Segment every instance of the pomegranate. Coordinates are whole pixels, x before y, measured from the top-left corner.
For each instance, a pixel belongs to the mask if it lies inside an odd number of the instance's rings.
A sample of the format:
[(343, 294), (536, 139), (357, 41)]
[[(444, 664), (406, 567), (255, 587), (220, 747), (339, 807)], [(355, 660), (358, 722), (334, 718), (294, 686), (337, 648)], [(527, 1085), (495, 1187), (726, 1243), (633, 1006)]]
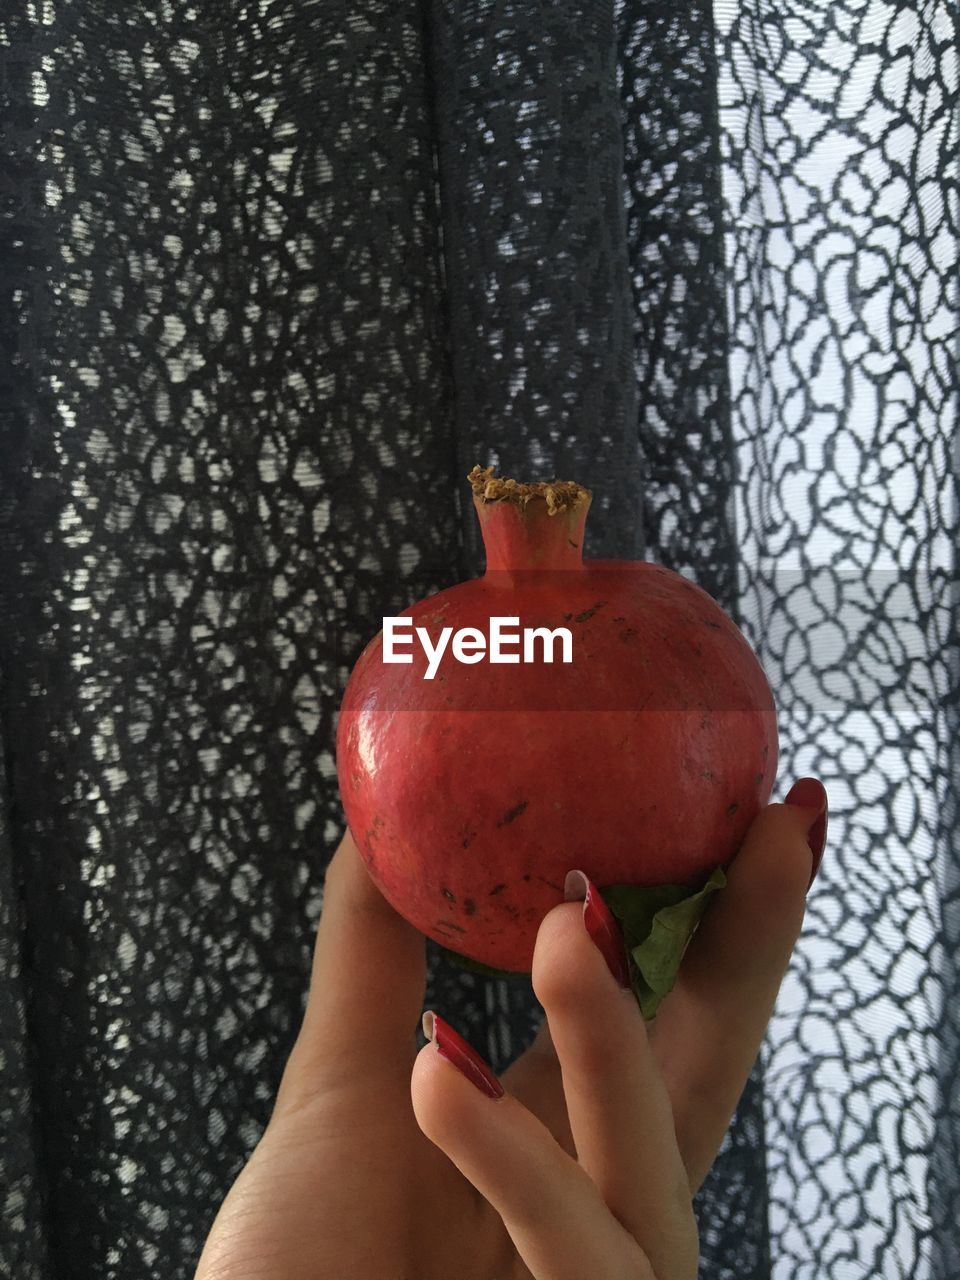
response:
[(562, 898), (566, 872), (579, 867), (593, 880), (624, 930), (635, 994), (649, 1018), (672, 985), (684, 949), (752, 820), (771, 795), (778, 758), (777, 715), (765, 674), (744, 635), (708, 593), (657, 563), (582, 559), (582, 545), (591, 492), (573, 481), (518, 483), (476, 466), (469, 476), (487, 558), (485, 575), (414, 603), (370, 641), (355, 664), (342, 701), (337, 732), (337, 769), (345, 816), (373, 882), (401, 915), (465, 966), (490, 974), (530, 973), (538, 924)]

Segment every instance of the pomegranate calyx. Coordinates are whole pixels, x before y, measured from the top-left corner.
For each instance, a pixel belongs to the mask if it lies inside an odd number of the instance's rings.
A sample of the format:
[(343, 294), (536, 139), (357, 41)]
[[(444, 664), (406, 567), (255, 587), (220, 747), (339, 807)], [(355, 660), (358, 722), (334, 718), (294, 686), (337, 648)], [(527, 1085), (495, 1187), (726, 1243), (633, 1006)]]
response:
[(546, 501), (547, 513), (551, 516), (561, 511), (575, 507), (591, 498), (591, 491), (574, 481), (519, 482), (511, 478), (493, 477), (494, 467), (481, 468), (477, 463), (467, 477), (475, 497), (486, 503), (507, 501), (525, 508), (532, 499), (542, 498)]
[(571, 480), (527, 483), (492, 477), (493, 467), (482, 469), (477, 465), (468, 475), (486, 554), (486, 578), (491, 584), (512, 586), (511, 574), (516, 571), (581, 571), (583, 566), (582, 552), (586, 520), (592, 497), (591, 491)]

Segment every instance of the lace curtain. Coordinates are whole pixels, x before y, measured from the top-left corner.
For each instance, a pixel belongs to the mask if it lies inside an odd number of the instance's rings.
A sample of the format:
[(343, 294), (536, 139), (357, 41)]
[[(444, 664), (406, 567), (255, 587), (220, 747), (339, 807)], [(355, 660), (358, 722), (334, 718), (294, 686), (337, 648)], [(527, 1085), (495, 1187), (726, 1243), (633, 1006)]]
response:
[[(343, 829), (332, 754), (338, 701), (352, 661), (385, 615), (483, 568), (464, 476), (476, 461), (526, 478), (572, 477), (595, 489), (586, 554), (653, 558), (695, 578), (735, 616), (763, 659), (780, 711), (783, 752), (777, 800), (802, 773), (823, 778), (832, 803), (828, 850), (765, 1044), (713, 1172), (698, 1195), (704, 1277), (746, 1280), (956, 1280), (960, 1273), (960, 840), (958, 836), (958, 79), (960, 12), (949, 0), (544, 4), (518, 0), (223, 0), (219, 3), (11, 0), (0, 6), (2, 349), (0, 412), (0, 1127), (0, 1274), (22, 1280), (189, 1280), (216, 1208), (262, 1131), (303, 1007), (326, 864)], [(453, 968), (431, 942), (428, 996), (500, 1071), (528, 1044), (541, 1014), (528, 979), (493, 981)]]

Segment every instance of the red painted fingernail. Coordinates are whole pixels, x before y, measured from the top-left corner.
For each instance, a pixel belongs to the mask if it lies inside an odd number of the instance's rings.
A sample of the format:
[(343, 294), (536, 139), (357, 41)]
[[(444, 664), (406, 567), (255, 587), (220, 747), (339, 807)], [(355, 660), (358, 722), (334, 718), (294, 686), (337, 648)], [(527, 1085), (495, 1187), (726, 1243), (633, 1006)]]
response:
[(443, 1019), (432, 1011), (427, 1009), (422, 1016), (422, 1026), (425, 1035), (437, 1045), (438, 1052), (456, 1066), (462, 1074), (487, 1096), (495, 1099), (504, 1096), (504, 1088), (489, 1067), (466, 1040)]
[(813, 859), (808, 891), (819, 869), (825, 844), (828, 818), (828, 797), (823, 784), (815, 778), (807, 777), (798, 780), (789, 791), (783, 802), (815, 811), (807, 837)]
[(610, 971), (621, 987), (630, 988), (629, 963), (628, 956), (620, 927), (596, 887), (582, 871), (572, 870), (567, 873), (564, 888), (565, 901), (584, 900), (583, 919), (588, 933), (604, 957)]

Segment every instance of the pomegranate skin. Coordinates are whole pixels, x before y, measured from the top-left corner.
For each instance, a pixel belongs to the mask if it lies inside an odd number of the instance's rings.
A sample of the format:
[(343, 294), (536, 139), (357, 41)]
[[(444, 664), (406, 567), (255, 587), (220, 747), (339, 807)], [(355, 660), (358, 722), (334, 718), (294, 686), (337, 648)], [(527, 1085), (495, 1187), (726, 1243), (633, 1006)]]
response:
[(426, 657), (414, 643), (410, 665), (385, 664), (382, 632), (368, 644), (354, 667), (342, 702), (337, 732), (337, 767), (345, 816), (370, 875), (387, 900), (417, 929), (449, 949), (495, 969), (530, 973), (539, 923), (562, 900), (566, 871), (579, 867), (598, 885), (700, 885), (714, 867), (729, 865), (757, 811), (770, 800), (778, 761), (777, 713), (764, 672), (743, 634), (708, 593), (664, 567), (643, 562), (581, 560), (580, 547), (589, 495), (552, 515), (540, 492), (522, 504), (476, 494), (483, 530), (489, 565), (483, 577), (435, 594), (403, 611), (436, 642), (441, 627), (472, 627), (489, 636), (491, 615), (519, 618), (519, 627), (568, 627), (572, 635), (572, 663), (461, 664), (448, 646), (432, 680), (425, 679)]

